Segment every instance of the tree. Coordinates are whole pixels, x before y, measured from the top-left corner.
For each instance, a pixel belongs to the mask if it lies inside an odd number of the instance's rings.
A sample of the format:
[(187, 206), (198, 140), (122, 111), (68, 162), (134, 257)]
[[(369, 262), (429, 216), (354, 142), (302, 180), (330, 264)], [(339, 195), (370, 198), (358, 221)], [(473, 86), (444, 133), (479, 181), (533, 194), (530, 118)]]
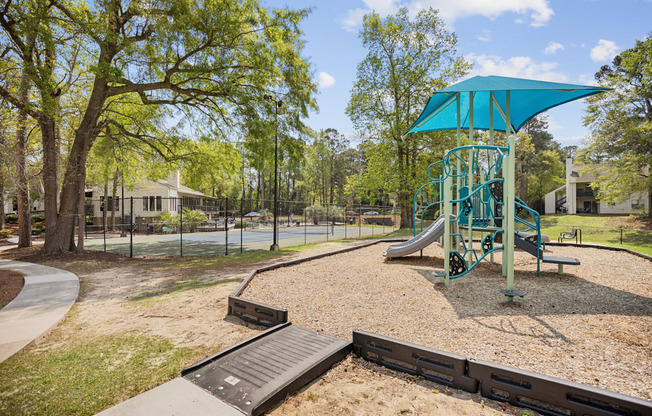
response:
[(594, 75), (600, 85), (612, 88), (612, 90), (589, 98), (589, 103), (583, 123), (592, 129), (589, 145), (582, 155), (589, 164), (586, 169), (597, 177), (592, 186), (599, 191), (597, 196), (600, 200), (612, 202), (621, 202), (637, 194), (647, 194), (648, 202), (648, 216), (652, 217), (652, 177), (649, 172), (652, 161), (652, 32), (644, 40), (636, 42), (635, 46), (615, 57), (611, 65), (605, 65)]
[(462, 76), (470, 66), (461, 58), (456, 56), (457, 39), (455, 35), (445, 30), (444, 24), (435, 9), (421, 10), (411, 22), (407, 8), (402, 8), (395, 14), (382, 19), (375, 13), (365, 15), (362, 28), (359, 35), (363, 44), (368, 50), (368, 54), (358, 66), (357, 77), (346, 111), (357, 129), (364, 131), (377, 142), (386, 141), (391, 147), (391, 159), (386, 161), (395, 165), (397, 176), (394, 189), (387, 190), (397, 193), (401, 211), (401, 227), (410, 227), (412, 223), (410, 212), (412, 195), (417, 185), (417, 163), (421, 149), (419, 143), (424, 137), (420, 135), (402, 136), (421, 111), (431, 92)]
[[(64, 0), (33, 0), (36, 5), (57, 16), (37, 27), (50, 28), (42, 33), (44, 59), (34, 60), (33, 49), (23, 48), (18, 34), (30, 30), (22, 16), (33, 11), (24, 1), (20, 5), (3, 8), (0, 23), (26, 69), (34, 68), (34, 62), (59, 62), (53, 34), (83, 38), (84, 71), (91, 77), (74, 131), (62, 180), (58, 212), (56, 203), (59, 190), (52, 182), (57, 161), (50, 150), (56, 148), (56, 116), (56, 101), (64, 91), (57, 88), (53, 67), (45, 65), (42, 71), (27, 71), (31, 81), (39, 88), (44, 104), (39, 112), (19, 100), (10, 88), (0, 88), (0, 93), (15, 106), (23, 109), (36, 119), (46, 110), (47, 129), (42, 128), (45, 155), (44, 168), (49, 182), (45, 188), (47, 228), (44, 250), (51, 252), (73, 249), (74, 243), (72, 235), (84, 180), (84, 170), (89, 152), (96, 139), (112, 121), (107, 117), (115, 103), (124, 97), (137, 96), (139, 105), (161, 105), (172, 106), (219, 129), (227, 130), (239, 120), (270, 112), (262, 99), (264, 92), (285, 87), (285, 100), (296, 111), (290, 112), (293, 122), (307, 115), (308, 107), (316, 108), (313, 98), (316, 88), (310, 77), (309, 66), (300, 55), (303, 46), (299, 24), (309, 11), (283, 9), (270, 12), (255, 0), (223, 1), (158, 0), (144, 5), (138, 1), (107, 0), (93, 7)], [(121, 133), (146, 142), (151, 138), (126, 129)]]

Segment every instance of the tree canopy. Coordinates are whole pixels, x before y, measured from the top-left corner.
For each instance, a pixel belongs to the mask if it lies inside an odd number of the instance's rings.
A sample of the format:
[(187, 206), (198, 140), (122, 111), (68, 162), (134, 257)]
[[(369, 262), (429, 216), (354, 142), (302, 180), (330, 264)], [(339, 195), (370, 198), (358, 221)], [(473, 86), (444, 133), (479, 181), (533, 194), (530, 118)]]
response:
[(595, 174), (596, 180), (593, 184), (598, 191), (598, 199), (610, 202), (620, 202), (633, 196), (647, 193), (648, 201), (648, 215), (652, 217), (652, 178), (649, 173), (652, 162), (652, 33), (643, 40), (637, 41), (634, 47), (623, 52), (615, 57), (611, 65), (605, 65), (595, 75), (597, 82), (613, 90), (590, 98), (584, 122), (592, 131), (589, 143), (582, 156), (588, 170)]

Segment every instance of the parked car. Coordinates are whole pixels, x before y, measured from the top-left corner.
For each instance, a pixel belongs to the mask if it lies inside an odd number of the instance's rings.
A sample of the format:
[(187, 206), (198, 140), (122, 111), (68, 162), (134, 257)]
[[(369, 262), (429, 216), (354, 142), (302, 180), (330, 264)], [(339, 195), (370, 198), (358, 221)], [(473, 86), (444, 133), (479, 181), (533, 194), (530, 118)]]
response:
[(353, 211), (346, 211), (346, 216), (358, 216), (359, 214), (357, 212)]
[(363, 215), (368, 216), (375, 215), (379, 215), (379, 212), (375, 211), (369, 211), (362, 214)]

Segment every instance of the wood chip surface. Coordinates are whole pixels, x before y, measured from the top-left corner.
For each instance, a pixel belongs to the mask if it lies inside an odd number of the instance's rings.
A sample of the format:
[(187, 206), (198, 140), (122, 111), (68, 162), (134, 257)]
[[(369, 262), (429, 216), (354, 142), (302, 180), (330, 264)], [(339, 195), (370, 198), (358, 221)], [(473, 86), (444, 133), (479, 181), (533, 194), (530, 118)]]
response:
[(288, 309), (292, 323), (349, 340), (353, 329), (365, 330), (466, 356), (517, 367), (652, 400), (652, 262), (630, 254), (590, 248), (549, 247), (545, 255), (579, 258), (581, 266), (564, 266), (564, 275), (557, 275), (557, 264), (541, 264), (541, 277), (536, 277), (536, 259), (523, 251), (515, 251), (515, 288), (527, 292), (526, 296), (509, 303), (499, 291), (507, 285), (501, 274), (501, 254), (495, 256), (496, 263), (484, 261), (469, 274), (454, 280), (448, 288), (434, 274), (434, 270), (443, 270), (443, 249), (435, 243), (426, 249), (422, 258), (417, 254), (399, 259), (386, 260), (381, 254), (389, 244), (383, 243), (370, 247), (258, 274), (243, 293), (245, 298)]

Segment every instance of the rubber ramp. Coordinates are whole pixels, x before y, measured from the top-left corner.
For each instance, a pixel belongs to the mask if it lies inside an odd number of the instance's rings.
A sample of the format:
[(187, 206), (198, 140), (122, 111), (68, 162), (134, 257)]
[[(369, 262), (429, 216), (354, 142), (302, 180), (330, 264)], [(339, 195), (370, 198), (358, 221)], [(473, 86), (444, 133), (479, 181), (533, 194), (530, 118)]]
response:
[(304, 386), (332, 367), (336, 363), (345, 357), (351, 351), (351, 342), (285, 323), (272, 328), (203, 360), (183, 370), (181, 375), (225, 402), (249, 415), (259, 415), (271, 409), (288, 395)]

